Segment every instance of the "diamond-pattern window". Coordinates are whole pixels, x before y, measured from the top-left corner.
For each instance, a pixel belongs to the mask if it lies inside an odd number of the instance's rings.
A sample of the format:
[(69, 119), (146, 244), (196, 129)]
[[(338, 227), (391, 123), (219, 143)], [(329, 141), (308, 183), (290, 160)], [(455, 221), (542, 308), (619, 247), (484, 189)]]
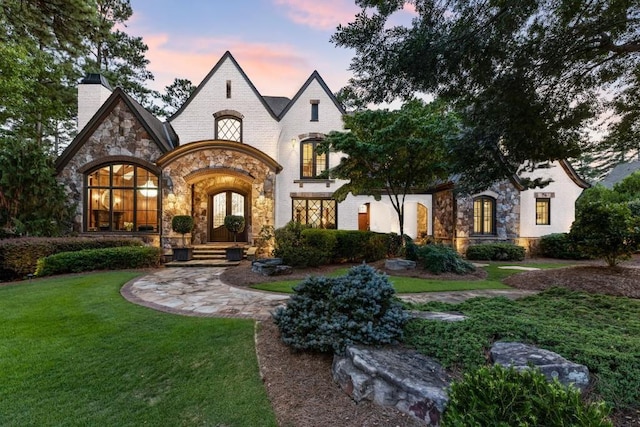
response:
[(299, 223), (309, 225), (315, 228), (320, 228), (333, 229), (337, 228), (337, 208), (336, 201), (331, 199), (293, 199), (293, 210), (292, 214), (293, 220)]
[(241, 136), (241, 122), (239, 119), (231, 117), (225, 117), (219, 118), (216, 122), (216, 139), (223, 140), (242, 142)]

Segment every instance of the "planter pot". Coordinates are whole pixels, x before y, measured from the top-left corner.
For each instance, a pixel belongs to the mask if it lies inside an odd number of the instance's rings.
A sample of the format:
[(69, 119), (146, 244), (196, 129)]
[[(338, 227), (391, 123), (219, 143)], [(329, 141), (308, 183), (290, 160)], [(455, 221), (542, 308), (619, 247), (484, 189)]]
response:
[(173, 260), (176, 261), (189, 261), (192, 259), (193, 255), (193, 248), (191, 247), (182, 247), (178, 248), (172, 248), (173, 250)]
[(228, 261), (241, 261), (244, 255), (244, 248), (242, 247), (227, 247), (226, 250), (226, 257)]

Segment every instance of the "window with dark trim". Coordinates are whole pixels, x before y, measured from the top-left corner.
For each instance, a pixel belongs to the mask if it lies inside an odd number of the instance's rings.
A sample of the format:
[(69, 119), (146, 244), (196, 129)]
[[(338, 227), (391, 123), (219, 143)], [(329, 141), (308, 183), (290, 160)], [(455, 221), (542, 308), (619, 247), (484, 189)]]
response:
[(157, 232), (159, 228), (159, 205), (158, 176), (152, 172), (140, 166), (129, 164), (113, 164), (102, 166), (88, 173), (86, 177), (85, 231), (90, 232)]
[(494, 198), (487, 196), (481, 196), (473, 199), (473, 233), (477, 235), (491, 235), (495, 234), (495, 228), (496, 216), (495, 207), (496, 203)]
[(215, 139), (239, 142), (242, 142), (242, 121), (238, 118), (230, 116), (224, 116), (216, 118), (216, 125)]
[(231, 98), (231, 80), (227, 80), (226, 83), (226, 98), (229, 99)]
[(311, 100), (311, 121), (319, 121), (319, 100)]
[(550, 198), (536, 198), (536, 225), (550, 225)]
[(309, 225), (315, 228), (333, 229), (337, 229), (337, 204), (335, 200), (331, 199), (293, 198), (292, 201), (292, 219), (301, 224)]
[(301, 179), (314, 179), (328, 168), (328, 155), (325, 153), (317, 153), (317, 147), (321, 141), (319, 140), (305, 140), (300, 143), (301, 152), (300, 175)]

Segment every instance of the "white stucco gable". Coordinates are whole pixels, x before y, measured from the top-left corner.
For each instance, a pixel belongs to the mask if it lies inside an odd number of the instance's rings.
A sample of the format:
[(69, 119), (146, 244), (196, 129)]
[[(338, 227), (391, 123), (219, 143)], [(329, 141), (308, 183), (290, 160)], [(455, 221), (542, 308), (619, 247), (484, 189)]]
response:
[[(525, 178), (534, 178), (551, 179), (550, 183), (543, 188), (529, 189), (522, 191), (520, 195), (520, 237), (538, 237), (553, 233), (568, 232), (575, 217), (575, 202), (584, 189), (588, 187), (587, 183), (579, 179), (569, 164), (564, 161), (551, 163), (549, 168), (544, 168), (522, 174)], [(549, 207), (549, 224), (536, 224), (536, 202), (538, 200), (548, 199)]]

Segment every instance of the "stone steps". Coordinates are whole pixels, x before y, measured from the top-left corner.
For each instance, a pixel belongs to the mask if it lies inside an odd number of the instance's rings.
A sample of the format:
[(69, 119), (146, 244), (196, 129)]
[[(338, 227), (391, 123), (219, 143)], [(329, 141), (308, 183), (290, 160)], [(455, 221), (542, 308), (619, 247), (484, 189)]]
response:
[[(212, 243), (214, 244), (193, 245), (193, 256), (191, 261), (172, 261), (164, 264), (167, 267), (224, 267), (235, 266), (240, 263), (237, 261), (226, 261), (226, 248), (234, 244), (232, 243)], [(247, 257), (247, 252), (251, 252), (251, 247), (245, 243), (237, 243), (243, 247), (244, 253), (243, 259)]]

